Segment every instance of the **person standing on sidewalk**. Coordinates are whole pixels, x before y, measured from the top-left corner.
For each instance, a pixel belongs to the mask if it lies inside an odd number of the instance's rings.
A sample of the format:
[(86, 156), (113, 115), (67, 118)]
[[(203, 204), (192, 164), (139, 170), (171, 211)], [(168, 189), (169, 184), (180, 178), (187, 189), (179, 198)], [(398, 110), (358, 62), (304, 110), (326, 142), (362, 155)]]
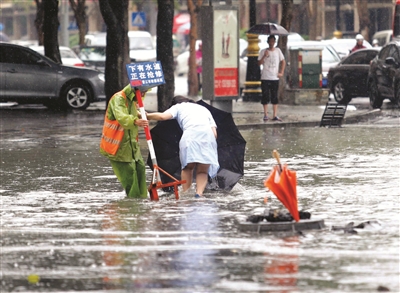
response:
[[(100, 153), (109, 159), (114, 172), (129, 198), (148, 198), (145, 170), (145, 164), (140, 151), (140, 147), (138, 141), (138, 128), (148, 126), (148, 121), (144, 119), (140, 119), (137, 107), (137, 99), (131, 85), (128, 84), (123, 90), (113, 95), (108, 104), (106, 112), (100, 146)], [(142, 96), (146, 93), (142, 91)]]
[(212, 178), (216, 176), (219, 168), (216, 137), (217, 138), (216, 124), (209, 110), (203, 106), (199, 105), (192, 100), (182, 96), (175, 96), (172, 101), (172, 106), (164, 112), (147, 113), (148, 120), (165, 120), (176, 119), (183, 132), (182, 136), (179, 143), (179, 155), (182, 169), (181, 172), (181, 180), (187, 181), (182, 186), (184, 192), (188, 191), (192, 185), (194, 169), (196, 168), (196, 192), (195, 197), (198, 198), (202, 197), (208, 181), (208, 175)]
[(268, 121), (268, 103), (271, 103), (273, 107), (273, 121), (283, 121), (277, 116), (278, 100), (279, 78), (284, 75), (285, 65), (286, 65), (284, 57), (280, 49), (275, 46), (276, 39), (274, 35), (270, 35), (267, 40), (269, 47), (260, 51), (258, 58), (258, 66), (264, 65), (261, 72), (261, 85), (262, 93), (261, 104), (263, 105), (264, 115), (263, 121)]

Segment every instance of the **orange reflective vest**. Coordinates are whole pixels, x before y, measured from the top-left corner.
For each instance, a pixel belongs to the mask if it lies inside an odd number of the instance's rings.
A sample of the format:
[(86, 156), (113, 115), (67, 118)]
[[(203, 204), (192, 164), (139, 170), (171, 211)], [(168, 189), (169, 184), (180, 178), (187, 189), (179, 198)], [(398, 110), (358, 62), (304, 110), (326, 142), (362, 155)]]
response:
[[(105, 115), (102, 135), (100, 144), (100, 148), (111, 155), (115, 155), (118, 150), (124, 135), (124, 129), (117, 120), (109, 120), (107, 116), (108, 112), (108, 108)], [(117, 93), (123, 96), (126, 101), (126, 95), (124, 91), (121, 91)]]

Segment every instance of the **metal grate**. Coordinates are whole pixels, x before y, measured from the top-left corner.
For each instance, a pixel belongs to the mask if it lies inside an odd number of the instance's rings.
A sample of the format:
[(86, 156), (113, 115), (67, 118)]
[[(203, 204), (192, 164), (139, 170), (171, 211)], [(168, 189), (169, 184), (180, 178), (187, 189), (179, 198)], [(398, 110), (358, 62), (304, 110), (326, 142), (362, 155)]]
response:
[(342, 122), (345, 114), (346, 113), (347, 105), (343, 105), (334, 103), (327, 103), (326, 106), (325, 110), (322, 116), (320, 124), (320, 127), (324, 126), (333, 127), (341, 127)]

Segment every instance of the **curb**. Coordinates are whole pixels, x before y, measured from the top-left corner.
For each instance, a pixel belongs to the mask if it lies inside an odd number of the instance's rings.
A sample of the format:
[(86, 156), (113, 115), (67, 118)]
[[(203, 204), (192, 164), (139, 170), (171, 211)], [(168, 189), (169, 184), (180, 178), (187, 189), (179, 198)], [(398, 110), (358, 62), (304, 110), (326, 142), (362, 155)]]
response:
[[(238, 129), (242, 129), (245, 130), (249, 129), (272, 128), (280, 128), (285, 127), (289, 128), (292, 127), (320, 127), (320, 121), (304, 121), (302, 122), (287, 122), (265, 123), (257, 123), (241, 124), (237, 124)], [(379, 109), (375, 109), (364, 113), (355, 114), (350, 116), (343, 119), (343, 124), (354, 124), (367, 121), (372, 119), (383, 115), (385, 112)]]

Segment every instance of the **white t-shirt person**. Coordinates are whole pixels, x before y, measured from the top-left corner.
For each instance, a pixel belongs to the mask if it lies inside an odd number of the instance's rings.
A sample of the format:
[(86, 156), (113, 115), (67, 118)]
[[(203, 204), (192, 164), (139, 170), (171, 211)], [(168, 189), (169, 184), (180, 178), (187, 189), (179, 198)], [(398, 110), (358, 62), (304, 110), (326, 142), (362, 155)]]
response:
[(258, 60), (261, 60), (265, 54), (268, 49), (268, 57), (264, 58), (263, 63), (262, 62), (263, 67), (261, 73), (261, 80), (279, 80), (278, 76), (280, 63), (284, 58), (283, 54), (279, 48), (275, 47), (272, 51), (268, 48), (261, 50), (258, 57)]

